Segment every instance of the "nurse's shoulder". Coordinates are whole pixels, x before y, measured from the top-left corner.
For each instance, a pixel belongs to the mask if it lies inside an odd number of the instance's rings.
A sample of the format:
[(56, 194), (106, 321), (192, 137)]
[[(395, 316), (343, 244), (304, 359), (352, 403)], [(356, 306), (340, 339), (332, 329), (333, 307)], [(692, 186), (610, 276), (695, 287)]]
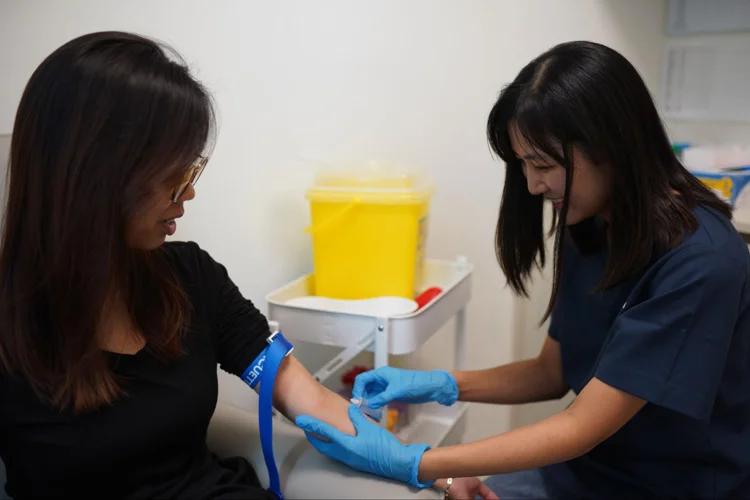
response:
[(641, 283), (650, 282), (651, 288), (656, 287), (665, 292), (672, 287), (684, 289), (691, 283), (701, 285), (702, 291), (693, 294), (691, 298), (696, 300), (709, 290), (720, 295), (733, 295), (742, 303), (750, 303), (750, 289), (745, 291), (745, 285), (750, 277), (750, 252), (747, 245), (728, 217), (708, 207), (700, 206), (694, 212), (698, 222), (696, 230), (686, 234), (684, 240), (675, 248), (655, 261), (651, 268), (647, 270)]
[(678, 282), (688, 280), (690, 276), (701, 275), (704, 280), (715, 281), (730, 279), (736, 284), (743, 283), (750, 277), (750, 252), (747, 245), (728, 217), (708, 207), (699, 206), (693, 211), (698, 223), (695, 230), (686, 232), (682, 242), (670, 251), (655, 258), (641, 276), (639, 285), (643, 286), (646, 282), (659, 283), (666, 279), (670, 282)]
[[(656, 260), (647, 270), (631, 291), (625, 305), (612, 326), (610, 339), (602, 354), (595, 376), (606, 383), (654, 404), (700, 420), (708, 420), (713, 413), (717, 395), (725, 382), (748, 368), (747, 347), (750, 334), (750, 254), (747, 247), (727, 217), (708, 208), (699, 207), (694, 211), (699, 223), (697, 229), (687, 234), (679, 245)], [(742, 387), (741, 392), (746, 392), (749, 387)]]
[(700, 206), (694, 211), (699, 223), (698, 229), (693, 233), (687, 236), (682, 245), (688, 246), (693, 245), (699, 245), (706, 250), (711, 249), (716, 251), (722, 258), (735, 259), (738, 263), (750, 264), (750, 253), (747, 245), (730, 220), (722, 214), (710, 208)]

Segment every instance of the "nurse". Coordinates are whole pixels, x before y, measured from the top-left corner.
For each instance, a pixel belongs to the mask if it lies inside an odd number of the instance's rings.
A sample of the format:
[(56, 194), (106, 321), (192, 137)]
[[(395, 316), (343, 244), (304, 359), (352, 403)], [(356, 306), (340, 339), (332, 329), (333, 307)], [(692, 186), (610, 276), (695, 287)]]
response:
[(731, 209), (687, 171), (675, 156), (649, 91), (633, 66), (618, 52), (593, 42), (572, 42), (556, 46), (530, 62), (503, 91), (489, 114), (487, 130), (491, 147), (507, 165), (496, 239), (498, 260), (514, 293), (525, 295), (533, 266), (545, 263), (544, 203), (549, 201), (555, 209), (554, 280), (546, 316), (552, 317), (547, 338), (538, 357), (484, 370), (456, 372), (424, 372), (382, 368), (358, 376), (353, 396), (369, 398), (373, 407), (397, 400), (413, 403), (437, 402), (449, 406), (458, 400), (499, 404), (518, 404), (557, 399), (572, 390), (577, 396), (569, 408), (540, 422), (471, 443), (429, 450), (407, 448), (351, 407), (349, 413), (358, 435), (348, 436), (303, 415), (296, 419), (316, 449), (359, 469), (381, 475), (397, 468), (411, 469), (424, 487), (438, 477), (493, 475), (486, 483), (502, 498), (721, 498), (750, 496), (750, 259), (747, 247), (731, 224)]

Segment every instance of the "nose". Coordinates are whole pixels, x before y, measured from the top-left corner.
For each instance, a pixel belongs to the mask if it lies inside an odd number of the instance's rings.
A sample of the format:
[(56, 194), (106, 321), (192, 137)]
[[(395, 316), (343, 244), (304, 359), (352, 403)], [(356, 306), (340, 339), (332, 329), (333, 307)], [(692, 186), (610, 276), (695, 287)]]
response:
[(189, 184), (178, 200), (178, 203), (183, 203), (181, 202), (189, 201), (195, 198), (196, 192), (194, 186), (191, 184)]
[(527, 188), (529, 192), (533, 195), (540, 195), (544, 193), (548, 190), (547, 187), (542, 180), (541, 175), (537, 172), (535, 168), (524, 165), (523, 170), (527, 180)]

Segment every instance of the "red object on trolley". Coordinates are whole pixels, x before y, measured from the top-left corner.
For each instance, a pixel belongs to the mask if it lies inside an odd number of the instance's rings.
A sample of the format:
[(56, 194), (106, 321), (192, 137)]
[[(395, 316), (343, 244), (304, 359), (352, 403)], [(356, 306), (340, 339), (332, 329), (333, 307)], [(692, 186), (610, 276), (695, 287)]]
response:
[(353, 386), (356, 376), (360, 374), (370, 370), (371, 369), (367, 367), (358, 365), (353, 367), (348, 371), (344, 373), (341, 377), (341, 381), (343, 385), (348, 386)]
[(443, 289), (436, 287), (431, 287), (426, 290), (415, 299), (418, 305), (418, 310), (424, 307), (442, 293)]

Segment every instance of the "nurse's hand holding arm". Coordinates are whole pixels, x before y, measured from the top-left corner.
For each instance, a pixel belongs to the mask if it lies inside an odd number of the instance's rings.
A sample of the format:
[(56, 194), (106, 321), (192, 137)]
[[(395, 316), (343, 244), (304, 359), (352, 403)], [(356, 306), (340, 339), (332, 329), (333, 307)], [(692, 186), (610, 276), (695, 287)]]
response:
[[(432, 449), (424, 445), (404, 445), (384, 429), (364, 418), (358, 408), (350, 406), (349, 414), (357, 432), (356, 436), (346, 435), (326, 424), (305, 416), (297, 417), (296, 424), (308, 433), (308, 438), (318, 451), (362, 471), (402, 481), (418, 487), (427, 487), (435, 478), (454, 476), (459, 477), (505, 473), (534, 468), (568, 460), (583, 455), (617, 431), (644, 406), (645, 401), (607, 385), (597, 379), (591, 380), (568, 409), (540, 422), (472, 443)], [(315, 434), (331, 441), (325, 442), (309, 434)]]
[(420, 462), (418, 477), (423, 482), (446, 472), (455, 475), (471, 475), (500, 474), (536, 468), (573, 459), (585, 454), (612, 435), (630, 420), (645, 405), (645, 401), (608, 385), (594, 378), (584, 388), (568, 409), (532, 425), (524, 426), (502, 434), (471, 443), (435, 449), (427, 451)]
[[(429, 446), (422, 444), (404, 444), (388, 431), (366, 418), (355, 405), (350, 405), (348, 413), (356, 432), (356, 436), (344, 433), (321, 421), (305, 415), (296, 418), (295, 423), (307, 433), (308, 440), (320, 452), (348, 465), (354, 469), (410, 484), (415, 487), (422, 488), (431, 486), (436, 478), (426, 481), (421, 481), (417, 478), (420, 460)], [(499, 498), (476, 477), (455, 478), (450, 490), (453, 498), (474, 498), (478, 496), (485, 499), (494, 500)], [(444, 484), (436, 484), (441, 489), (446, 489)]]
[[(362, 421), (370, 423), (357, 408), (349, 404), (341, 397), (318, 383), (292, 354), (282, 362), (274, 387), (274, 407), (291, 420), (302, 414), (307, 416), (303, 418), (326, 426), (326, 431), (334, 433), (340, 439), (346, 436), (352, 438), (357, 432), (356, 427), (361, 425)], [(492, 491), (477, 478), (455, 478), (450, 490), (454, 498), (474, 498), (478, 496), (491, 500), (497, 498)], [(390, 462), (391, 468), (383, 468), (378, 475), (392, 477), (402, 470), (410, 470), (414, 467), (403, 468), (400, 461), (395, 459)], [(408, 446), (408, 453), (423, 451), (426, 446)], [(396, 437), (386, 431), (384, 439), (400, 443)], [(444, 480), (435, 481), (435, 486), (443, 491), (446, 487)], [(329, 444), (308, 435), (312, 443)], [(411, 478), (398, 477), (406, 483)], [(356, 414), (352, 414), (352, 409), (356, 410)], [(260, 383), (255, 389), (260, 390)], [(372, 424), (376, 429), (382, 429)]]

